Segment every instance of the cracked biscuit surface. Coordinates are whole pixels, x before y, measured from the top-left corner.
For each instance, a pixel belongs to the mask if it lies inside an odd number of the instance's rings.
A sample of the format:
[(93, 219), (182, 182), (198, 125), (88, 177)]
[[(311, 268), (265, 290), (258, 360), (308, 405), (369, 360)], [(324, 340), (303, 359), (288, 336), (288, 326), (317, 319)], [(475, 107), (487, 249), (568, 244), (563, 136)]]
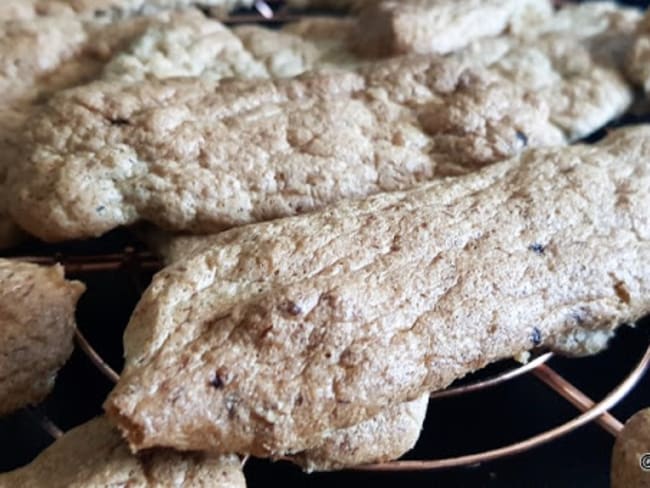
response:
[[(289, 460), (299, 465), (307, 472), (334, 470), (356, 465), (391, 461), (400, 457), (413, 448), (419, 437), (426, 414), (429, 394), (425, 394), (413, 401), (397, 404), (387, 408), (373, 417), (358, 424), (342, 429), (337, 429), (326, 434), (321, 441), (314, 447), (290, 456)], [(169, 264), (199, 253), (219, 242), (219, 236), (190, 236), (174, 237), (155, 229), (147, 229), (142, 233), (149, 246)]]
[(587, 136), (627, 110), (634, 99), (633, 89), (619, 70), (610, 63), (604, 63), (590, 45), (598, 45), (594, 40), (586, 41), (578, 39), (572, 34), (552, 32), (526, 41), (510, 36), (500, 37), (482, 40), (453, 55), (454, 59), (469, 66), (481, 66), (517, 85), (535, 93), (548, 104), (552, 123), (562, 130), (567, 139), (572, 141)]
[(196, 75), (214, 79), (231, 76), (255, 77), (265, 75), (264, 67), (249, 54), (239, 39), (219, 22), (206, 18), (197, 11), (189, 10), (185, 12), (122, 20), (110, 24), (71, 17), (41, 17), (31, 20), (0, 23), (0, 87), (5, 95), (0, 102), (0, 242), (0, 248), (10, 246), (20, 241), (21, 233), (7, 214), (7, 208), (12, 195), (5, 185), (9, 167), (16, 164), (22, 142), (23, 126), (30, 113), (57, 91), (86, 83), (97, 78), (113, 81), (134, 82), (148, 78), (161, 78)]
[(0, 259), (0, 415), (6, 414), (30, 404), (37, 404), (51, 391), (58, 371), (72, 354), (76, 303), (85, 288), (79, 281), (65, 281), (62, 266), (43, 267), (32, 264)]
[(85, 83), (99, 75), (104, 64), (115, 52), (124, 47), (146, 29), (150, 23), (168, 21), (162, 18), (140, 18), (109, 24), (94, 22), (86, 22), (74, 17), (43, 17), (38, 19), (9, 21), (0, 23), (0, 88), (3, 94), (0, 104), (0, 249), (18, 243), (22, 235), (15, 223), (9, 218), (7, 209), (12, 195), (6, 185), (7, 174), (10, 167), (19, 164), (18, 156), (23, 145), (22, 137), (25, 122), (32, 110), (58, 90)]
[(406, 192), (386, 193), (357, 202), (346, 202), (318, 213), (239, 228), (218, 235), (210, 249), (174, 264), (157, 275), (139, 303), (125, 332), (126, 365), (122, 378), (104, 405), (135, 450), (158, 446), (240, 452), (264, 456), (285, 455), (314, 447), (326, 432), (360, 423), (390, 406), (447, 386), (451, 381), (494, 361), (515, 356), (538, 346), (573, 354), (587, 354), (601, 350), (618, 324), (632, 322), (650, 311), (650, 171), (646, 163), (650, 153), (650, 126), (615, 131), (597, 145), (529, 150), (514, 158), (463, 177), (443, 179)]
[(553, 11), (551, 3), (547, 0), (393, 0), (382, 0), (375, 2), (369, 2), (359, 15), (358, 37), (355, 48), (361, 54), (373, 56), (395, 55), (413, 53), (428, 54), (432, 53), (445, 54), (461, 49), (474, 40), (498, 35), (506, 31), (511, 23), (525, 22), (529, 18), (544, 18), (552, 16)]
[[(454, 156), (456, 163), (464, 159), (447, 153), (485, 152), (499, 145), (501, 150), (494, 151), (494, 157), (504, 157), (514, 153), (516, 145), (558, 144), (587, 135), (622, 113), (632, 101), (632, 90), (616, 69), (599, 61), (592, 48), (604, 34), (616, 39), (615, 33), (628, 29), (633, 22), (633, 15), (621, 16), (619, 12), (592, 8), (587, 21), (577, 24), (578, 15), (567, 7), (555, 14), (561, 20), (556, 27), (541, 22), (529, 31), (541, 33), (539, 39), (525, 41), (513, 35), (483, 40), (454, 55), (447, 69), (441, 68), (430, 76), (453, 77), (454, 65), (462, 64), (470, 70), (484, 70), (480, 77), (503, 78), (502, 90), (490, 89), (492, 95), (486, 96), (480, 88), (472, 101), (470, 94), (449, 98), (449, 109), (442, 111), (434, 131), (469, 131), (465, 143), (462, 136), (445, 140), (437, 136), (430, 166), (435, 166), (437, 174), (443, 174), (467, 171), (467, 166), (459, 165), (455, 168), (441, 160)], [(137, 175), (126, 182), (119, 176), (115, 184), (99, 177), (97, 191), (90, 187), (88, 194), (105, 194), (106, 186), (115, 186), (110, 198), (122, 201), (123, 209), (98, 201), (94, 208), (99, 215), (92, 215), (92, 209), (70, 209), (72, 215), (63, 215), (54, 219), (55, 225), (51, 232), (37, 221), (44, 217), (23, 216), (30, 231), (35, 226), (42, 231), (38, 236), (50, 240), (96, 235), (113, 226), (139, 219), (142, 213), (158, 213), (151, 206), (162, 209), (163, 215), (155, 222), (170, 229), (205, 233), (241, 224), (313, 209), (341, 198), (362, 196), (382, 189), (405, 188), (432, 175), (432, 168), (422, 168), (422, 146), (433, 146), (426, 131), (421, 141), (411, 143), (415, 148), (400, 149), (402, 144), (410, 142), (400, 134), (390, 145), (398, 147), (400, 153), (413, 155), (417, 174), (408, 183), (408, 175), (414, 169), (400, 166), (401, 161), (395, 161), (393, 166), (378, 164), (376, 168), (369, 168), (369, 150), (354, 157), (366, 160), (360, 165), (356, 164), (349, 182), (343, 182), (327, 173), (334, 170), (334, 164), (318, 173), (324, 158), (333, 158), (338, 166), (347, 165), (338, 160), (342, 151), (325, 149), (336, 144), (331, 127), (341, 118), (356, 114), (355, 105), (341, 109), (335, 103), (329, 108), (320, 107), (287, 113), (288, 103), (271, 104), (281, 113), (258, 116), (253, 128), (263, 161), (259, 164), (272, 166), (266, 171), (258, 173), (261, 181), (242, 181), (237, 172), (218, 179), (216, 186), (225, 186), (228, 193), (240, 192), (239, 186), (245, 196), (241, 201), (231, 198), (222, 199), (222, 189), (204, 190), (192, 182), (186, 183), (196, 188), (186, 190), (183, 176), (170, 176), (175, 182), (163, 182), (167, 176), (161, 173), (155, 184), (150, 181), (142, 183), (142, 175)], [(142, 82), (141, 87), (132, 89), (129, 98), (165, 89), (151, 86), (150, 78), (174, 76), (195, 76), (215, 82), (214, 92), (219, 93), (216, 82), (220, 77), (233, 76), (248, 78), (267, 77), (290, 77), (316, 68), (320, 70), (349, 69), (364, 61), (352, 55), (348, 45), (354, 22), (349, 19), (315, 18), (289, 25), (279, 31), (253, 26), (237, 27), (231, 33), (217, 22), (189, 17), (152, 25), (129, 47), (107, 56), (108, 63), (102, 77), (119, 84), (125, 82)], [(495, 102), (499, 93), (508, 98), (519, 97), (508, 92), (511, 84), (518, 85), (514, 91), (532, 92), (535, 99), (548, 107), (549, 117), (536, 113), (540, 108), (536, 102), (529, 108), (532, 118), (540, 119), (540, 125), (548, 121), (563, 132), (563, 139), (547, 129), (537, 128), (548, 133), (542, 139), (518, 128), (509, 136), (511, 149), (505, 150), (504, 136), (485, 136), (483, 140), (476, 141), (473, 132), (486, 111), (485, 104)], [(221, 158), (230, 158), (227, 147), (214, 153), (212, 146), (221, 142), (220, 131), (202, 128), (209, 116), (189, 113), (183, 122), (170, 116), (178, 107), (187, 112), (194, 110), (191, 105), (180, 107), (185, 101), (175, 95), (154, 101), (156, 108), (146, 103), (134, 103), (132, 109), (144, 115), (158, 111), (157, 120), (174, 118), (181, 128), (190, 124), (203, 136), (191, 143), (200, 146), (200, 156), (171, 157), (174, 164), (188, 165), (192, 174), (197, 166), (204, 172), (227, 169)], [(268, 127), (275, 123), (283, 127), (286, 119), (299, 122), (302, 115), (313, 118), (322, 116), (320, 146), (316, 154), (301, 154), (301, 147), (276, 150), (283, 142)], [(129, 158), (150, 167), (153, 159), (172, 155), (168, 144), (156, 143), (148, 152), (144, 161), (138, 161), (142, 151), (137, 141), (115, 141), (130, 152)], [(275, 159), (289, 154), (294, 161), (303, 157), (304, 166), (314, 165), (307, 178), (300, 174), (282, 182), (285, 167), (275, 167)], [(244, 105), (239, 114), (233, 113), (230, 117), (254, 117), (262, 108), (247, 109), (257, 95), (248, 93), (242, 87), (233, 89), (240, 94), (226, 103)], [(406, 121), (408, 133), (413, 136), (422, 130), (421, 123), (374, 116), (370, 123), (376, 126), (387, 123), (399, 126)], [(55, 154), (69, 168), (80, 163), (88, 151), (65, 148), (67, 154)], [(65, 193), (66, 182), (57, 183), (53, 180), (49, 189), (37, 190), (51, 193), (51, 198), (58, 199), (56, 194)], [(85, 233), (79, 229), (57, 229), (62, 218), (69, 220), (79, 228), (87, 221), (90, 227)], [(240, 167), (247, 167), (251, 149), (233, 157), (233, 164), (244, 162)], [(418, 84), (425, 85), (438, 82), (416, 80), (409, 86), (397, 86), (395, 90), (418, 90)], [(179, 86), (168, 90), (203, 90), (201, 81), (195, 79), (194, 86)], [(31, 189), (19, 195), (19, 199), (42, 200)], [(208, 208), (195, 202), (207, 196), (219, 200)], [(527, 106), (526, 100), (521, 107), (510, 107), (514, 118), (522, 118), (521, 112)], [(59, 120), (63, 124), (86, 124), (74, 116)], [(352, 131), (341, 140), (363, 143), (364, 137), (357, 139)], [(162, 196), (149, 201), (148, 195), (164, 186)], [(68, 202), (61, 202), (53, 212), (67, 213)], [(77, 199), (78, 206), (99, 199), (83, 196)], [(324, 191), (314, 190), (315, 181), (326, 180)], [(176, 186), (181, 195), (165, 197), (172, 186)], [(341, 104), (338, 94), (331, 97), (320, 96), (322, 105), (330, 98)], [(108, 88), (109, 97), (119, 97), (119, 88)], [(301, 136), (307, 137), (316, 124), (312, 121)], [(270, 82), (259, 90), (275, 91), (275, 86)], [(131, 134), (136, 139), (143, 137), (143, 132), (157, 132), (140, 127), (141, 135)], [(281, 194), (283, 187), (292, 194), (289, 201)], [(128, 188), (131, 184), (141, 186), (136, 195)], [(0, 232), (10, 237), (15, 226), (9, 225), (8, 230)], [(267, 206), (262, 203), (264, 193), (272, 200)], [(579, 26), (570, 36), (566, 32), (570, 26)], [(106, 108), (89, 106), (88, 110), (101, 111)], [(109, 141), (103, 149), (104, 153), (112, 150)], [(404, 181), (392, 184), (395, 174)], [(362, 180), (357, 187), (352, 181), (358, 176)], [(206, 93), (206, 98), (218, 99), (218, 95)], [(72, 112), (78, 112), (78, 104), (72, 102)], [(0, 201), (0, 213), (9, 203)], [(466, 113), (474, 110), (479, 116), (474, 118)], [(20, 214), (23, 203), (14, 202)], [(98, 131), (93, 131), (92, 138), (102, 137)], [(169, 105), (168, 115), (163, 114), (164, 105)], [(138, 131), (138, 127), (128, 127), (124, 131)], [(234, 137), (225, 137), (229, 147)], [(368, 184), (367, 178), (375, 178), (375, 184)], [(29, 169), (25, 169), (22, 178), (27, 178)], [(5, 201), (12, 192), (4, 191)], [(36, 180), (31, 186), (43, 186)], [(271, 105), (265, 103), (264, 109), (268, 111)], [(94, 178), (96, 171), (91, 171), (90, 178)], [(31, 160), (25, 167), (33, 168)], [(513, 145), (514, 136), (520, 141)], [(0, 167), (0, 181), (4, 178)], [(285, 145), (295, 144), (291, 139)], [(178, 218), (165, 213), (178, 214)], [(24, 188), (25, 181), (17, 187)]]
[(245, 488), (246, 484), (239, 459), (235, 456), (212, 457), (205, 454), (179, 453), (168, 450), (154, 450), (137, 456), (132, 454), (119, 434), (104, 417), (98, 417), (67, 432), (26, 466), (8, 473), (0, 474), (0, 488), (28, 487), (33, 488), (161, 488)]
[(287, 80), (234, 80), (214, 82), (193, 78), (132, 83), (96, 83), (55, 95), (31, 122), (25, 138), (30, 150), (10, 174), (10, 188), (14, 196), (9, 210), (21, 226), (44, 240), (59, 240), (99, 235), (115, 227), (145, 219), (170, 230), (208, 233), (239, 225), (310, 211), (344, 198), (358, 198), (381, 191), (403, 189), (436, 176), (468, 172), (521, 151), (525, 147), (563, 144), (564, 138), (549, 121), (547, 106), (532, 93), (527, 93), (484, 70), (467, 70), (457, 62), (425, 56), (384, 61), (354, 72), (315, 73)]

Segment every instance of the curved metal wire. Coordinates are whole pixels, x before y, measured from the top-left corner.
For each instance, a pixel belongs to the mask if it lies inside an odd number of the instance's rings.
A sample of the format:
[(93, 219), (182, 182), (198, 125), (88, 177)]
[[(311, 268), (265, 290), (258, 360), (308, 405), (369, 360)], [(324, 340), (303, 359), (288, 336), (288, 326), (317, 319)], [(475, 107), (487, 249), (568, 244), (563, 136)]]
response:
[(77, 327), (75, 330), (75, 340), (81, 349), (102, 374), (108, 378), (111, 382), (116, 383), (119, 379), (119, 374), (114, 371), (103, 359), (90, 344)]
[(410, 471), (429, 470), (462, 466), (472, 465), (510, 456), (529, 450), (562, 436), (586, 424), (600, 416), (615, 405), (632, 389), (645, 373), (650, 362), (650, 347), (648, 347), (644, 355), (631, 372), (623, 381), (602, 400), (577, 417), (559, 426), (522, 441), (499, 448), (473, 454), (435, 460), (406, 460), (355, 467), (354, 470), (387, 471)]
[(530, 371), (547, 362), (554, 354), (547, 352), (527, 363), (487, 379), (470, 383), (466, 385), (451, 387), (431, 394), (429, 399), (438, 399), (457, 396), (493, 387), (505, 382), (516, 378)]
[[(548, 366), (541, 365), (532, 372), (537, 378), (566, 399), (581, 411), (585, 411), (594, 407), (595, 403), (583, 393)], [(623, 424), (610, 414), (606, 412), (596, 419), (596, 420), (602, 427), (615, 437), (623, 428)]]

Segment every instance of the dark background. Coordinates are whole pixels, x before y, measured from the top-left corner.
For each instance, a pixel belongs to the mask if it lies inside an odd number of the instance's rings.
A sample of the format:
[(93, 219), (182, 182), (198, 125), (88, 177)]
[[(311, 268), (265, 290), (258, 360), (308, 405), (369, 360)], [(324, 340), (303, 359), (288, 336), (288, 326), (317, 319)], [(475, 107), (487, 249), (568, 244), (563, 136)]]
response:
[[(250, 460), (245, 469), (248, 485), (253, 488), (281, 484), (286, 488), (304, 486), (322, 487), (350, 483), (379, 486), (444, 487), (519, 487), (542, 488), (607, 487), (613, 437), (599, 426), (592, 423), (556, 441), (523, 454), (473, 467), (414, 473), (374, 473), (347, 471), (338, 473), (306, 475), (288, 463)], [(423, 433), (416, 447), (406, 458), (413, 459), (431, 459), (472, 453), (509, 444), (556, 426), (577, 415), (577, 410), (533, 376), (527, 375), (493, 389), (461, 397), (431, 401)], [(41, 406), (0, 419), (0, 472), (16, 468), (27, 463), (53, 441), (39, 425), (38, 420), (44, 413), (65, 431), (101, 413), (101, 404), (112, 385), (77, 348), (59, 376), (54, 392)], [(100, 353), (118, 372), (121, 367), (121, 334), (142, 288), (150, 278), (150, 273), (137, 269), (137, 263), (115, 271), (72, 275), (88, 284), (88, 290), (81, 300), (78, 312), (79, 327)], [(578, 359), (552, 358), (550, 365), (595, 400), (601, 399), (622, 380), (634, 366), (649, 344), (650, 319), (644, 319), (637, 328), (622, 328), (606, 352), (592, 358)], [(29, 243), (13, 253), (17, 255), (74, 255), (121, 251), (134, 240), (127, 231), (117, 231), (97, 241), (56, 246), (46, 246)], [(648, 376), (611, 412), (622, 421), (650, 403), (650, 380)], [(637, 117), (615, 122), (613, 126), (644, 120)], [(498, 365), (481, 374), (488, 376), (507, 366)], [(649, 2), (627, 1), (631, 5), (647, 6)]]

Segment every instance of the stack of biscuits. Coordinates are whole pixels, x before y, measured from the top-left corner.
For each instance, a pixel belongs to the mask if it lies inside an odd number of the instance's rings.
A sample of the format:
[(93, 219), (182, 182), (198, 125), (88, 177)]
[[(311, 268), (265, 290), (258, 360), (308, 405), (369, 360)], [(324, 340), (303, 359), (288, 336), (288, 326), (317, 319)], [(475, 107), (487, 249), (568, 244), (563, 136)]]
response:
[[(256, 24), (227, 27), (216, 19), (231, 9), (251, 7), (247, 0), (3, 0), (0, 9), (0, 245), (5, 250), (28, 240), (55, 242), (96, 238), (118, 227), (129, 226), (166, 262), (138, 303), (124, 335), (125, 366), (118, 383), (104, 403), (105, 415), (69, 431), (27, 466), (0, 476), (0, 487), (79, 487), (112, 486), (245, 487), (240, 455), (289, 459), (311, 472), (397, 459), (415, 445), (425, 418), (429, 394), (486, 365), (542, 348), (577, 357), (602, 351), (619, 325), (633, 323), (650, 312), (650, 125), (617, 129), (593, 145), (579, 142), (632, 109), (643, 110), (650, 85), (650, 14), (604, 1), (556, 6), (549, 0), (295, 0), (287, 2), (294, 9), (329, 8), (339, 13), (330, 17), (310, 15), (275, 30)], [(73, 348), (74, 310), (85, 285), (65, 279), (63, 269), (0, 259), (0, 415), (43, 400)]]

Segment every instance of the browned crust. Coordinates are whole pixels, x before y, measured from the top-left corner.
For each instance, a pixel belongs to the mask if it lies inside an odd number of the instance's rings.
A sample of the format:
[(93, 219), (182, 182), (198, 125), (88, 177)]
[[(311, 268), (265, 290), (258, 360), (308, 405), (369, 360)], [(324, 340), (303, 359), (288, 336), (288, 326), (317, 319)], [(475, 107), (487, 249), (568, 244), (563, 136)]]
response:
[(155, 445), (279, 455), (312, 448), (326, 432), (361, 422), (390, 405), (415, 398), (500, 358), (515, 356), (538, 345), (580, 354), (600, 350), (617, 324), (633, 321), (650, 310), (650, 191), (650, 128), (642, 126), (615, 132), (599, 145), (528, 151), (521, 156), (462, 178), (447, 179), (404, 193), (383, 194), (357, 203), (346, 203), (320, 213), (237, 229), (217, 236), (212, 248), (159, 272), (139, 304), (124, 335), (127, 361), (124, 376), (104, 405), (136, 450)]
[[(291, 456), (290, 460), (301, 466), (306, 471), (329, 471), (362, 464), (385, 462), (399, 458), (413, 448), (419, 437), (426, 414), (429, 394), (426, 394), (416, 400), (391, 406), (368, 420), (352, 426), (327, 433), (317, 446)], [(200, 253), (211, 248), (214, 244), (219, 242), (220, 236), (173, 236), (152, 228), (140, 229), (140, 234), (150, 247), (169, 264)], [(135, 433), (138, 432), (138, 425), (132, 425), (127, 429)], [(120, 418), (120, 424), (129, 425), (129, 418)]]
[(23, 228), (48, 241), (99, 235), (115, 227), (144, 219), (168, 229), (207, 233), (238, 225), (315, 210), (344, 198), (358, 198), (381, 191), (407, 188), (438, 175), (465, 173), (518, 152), (525, 146), (552, 145), (565, 142), (558, 130), (550, 123), (547, 107), (534, 93), (520, 91), (518, 87), (483, 70), (468, 70), (452, 61), (423, 57), (380, 62), (357, 73), (317, 73), (288, 80), (209, 82), (197, 79), (151, 81), (135, 84), (93, 84), (59, 94), (30, 122), (27, 140), (31, 150), (10, 175), (10, 189), (17, 197), (10, 203), (10, 212)]
[(52, 389), (57, 373), (72, 353), (76, 302), (86, 287), (77, 281), (65, 281), (61, 266), (44, 267), (0, 259), (0, 416), (9, 413), (26, 405), (39, 403)]
[(246, 484), (239, 459), (234, 455), (218, 457), (195, 453), (178, 453), (167, 450), (153, 450), (138, 456), (131, 454), (126, 444), (120, 436), (102, 416), (71, 430), (44, 451), (27, 466), (5, 474), (0, 474), (0, 487), (97, 488), (115, 487), (124, 488), (135, 486), (145, 488), (245, 488)]
[[(648, 488), (650, 484), (650, 458), (650, 413), (650, 409), (644, 409), (631, 417), (626, 423), (624, 428), (618, 435), (613, 449), (611, 469), (611, 488)], [(642, 468), (642, 460), (645, 455), (645, 469)]]

